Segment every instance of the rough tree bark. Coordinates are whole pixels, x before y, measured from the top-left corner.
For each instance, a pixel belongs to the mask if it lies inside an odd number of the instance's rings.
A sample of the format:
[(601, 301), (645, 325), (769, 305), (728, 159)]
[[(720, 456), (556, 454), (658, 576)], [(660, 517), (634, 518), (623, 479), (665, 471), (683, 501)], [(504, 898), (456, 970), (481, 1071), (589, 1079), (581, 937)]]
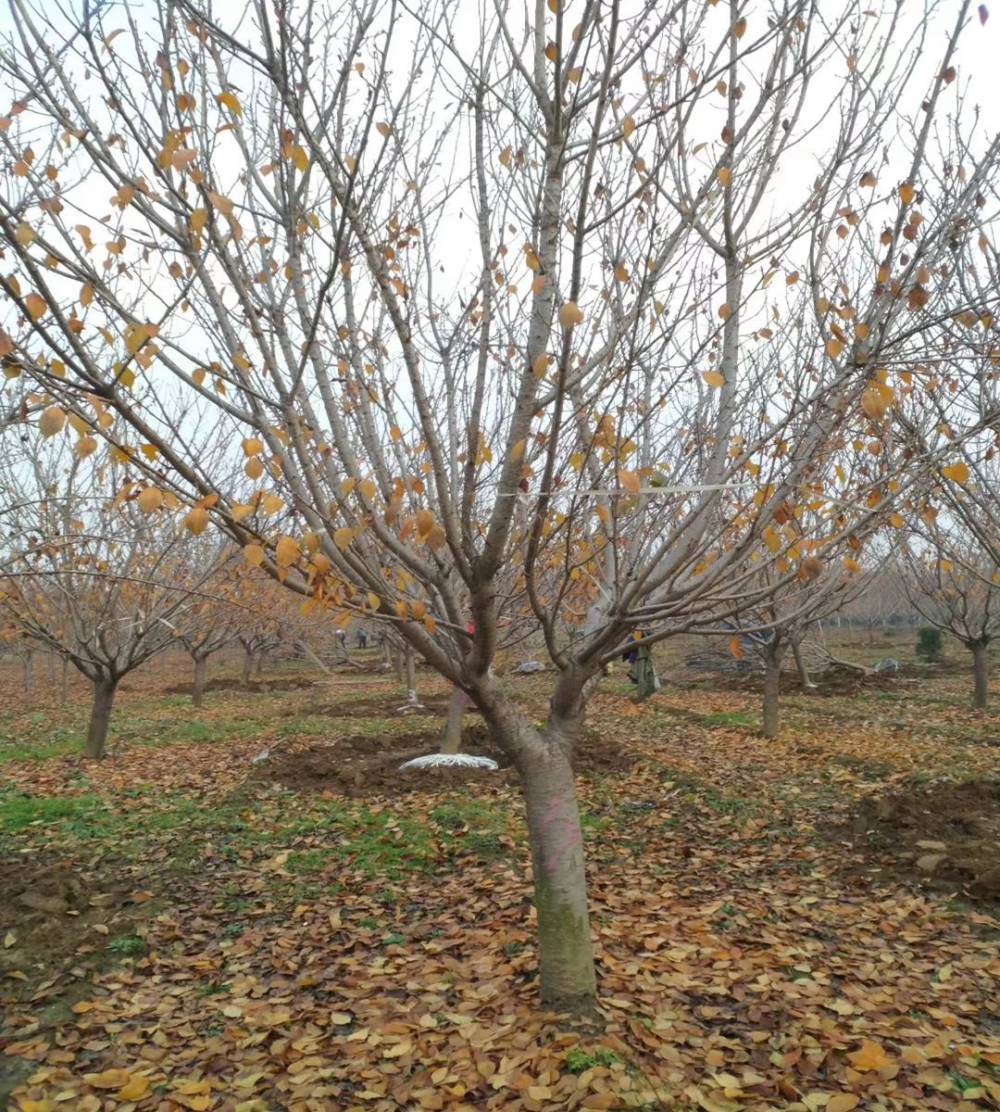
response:
[(776, 738), (779, 732), (780, 720), (779, 702), (781, 661), (784, 647), (776, 636), (767, 646), (765, 652), (765, 669), (763, 703), (763, 737), (768, 738)]
[(203, 703), (207, 674), (207, 668), (208, 660), (206, 656), (198, 656), (194, 658), (194, 671), (192, 691), (192, 701), (194, 706), (201, 707)]
[(596, 984), (586, 891), (584, 848), (571, 759), (572, 739), (551, 726), (540, 733), (525, 719), (518, 720), (513, 728), (515, 735), (504, 747), (517, 752), (517, 764), (522, 778), (532, 856), (534, 895), (538, 926), (540, 989), (543, 1002), (556, 1009), (585, 1015), (595, 1007)]
[(114, 678), (103, 676), (94, 681), (94, 695), (91, 714), (85, 746), (85, 757), (92, 759), (102, 759), (105, 754), (109, 723), (118, 680)]
[(989, 668), (987, 643), (983, 641), (974, 641), (969, 645), (973, 655), (974, 681), (974, 697), (973, 704), (975, 708), (984, 710), (988, 707), (989, 684)]
[(455, 686), (449, 701), (445, 727), (441, 745), (441, 754), (458, 754), (461, 749), (463, 716), (468, 702), (468, 697), (462, 689)]

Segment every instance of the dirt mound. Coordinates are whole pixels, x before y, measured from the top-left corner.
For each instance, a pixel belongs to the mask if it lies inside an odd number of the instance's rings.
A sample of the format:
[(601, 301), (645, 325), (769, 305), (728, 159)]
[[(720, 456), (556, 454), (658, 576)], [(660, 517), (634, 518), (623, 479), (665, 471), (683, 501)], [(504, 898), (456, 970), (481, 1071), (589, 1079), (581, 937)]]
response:
[(924, 785), (893, 796), (864, 800), (852, 822), (854, 841), (889, 869), (912, 877), (933, 888), (961, 889), (970, 896), (993, 901), (1000, 900), (1000, 780), (982, 780)]
[[(444, 768), (401, 771), (399, 767), (404, 761), (439, 751), (440, 730), (423, 730), (389, 737), (357, 734), (298, 749), (277, 749), (265, 760), (254, 767), (250, 780), (276, 782), (299, 791), (330, 791), (354, 797), (395, 796), (473, 781), (509, 783), (516, 782), (518, 775), (507, 756), (493, 744), (484, 724), (474, 723), (463, 726), (462, 751), (466, 754), (489, 757), (497, 762), (499, 770)], [(579, 773), (611, 773), (627, 770), (635, 761), (631, 755), (603, 742), (597, 732), (588, 732), (578, 749), (575, 765)]]
[[(206, 681), (204, 692), (223, 691), (249, 691), (254, 692), (287, 691), (316, 687), (317, 681), (313, 679), (296, 677), (282, 677), (271, 679), (257, 679), (244, 683), (241, 679), (220, 677)], [(193, 686), (189, 681), (173, 685), (165, 689), (165, 694), (176, 694), (191, 695)]]
[(67, 862), (54, 859), (42, 860), (33, 855), (6, 855), (0, 858), (0, 935), (14, 940), (0, 950), (0, 973), (30, 982), (70, 958), (103, 951), (111, 938), (129, 932), (136, 917), (146, 913), (145, 905), (153, 893), (134, 890), (133, 884), (118, 875), (83, 872)]
[[(920, 665), (904, 664), (894, 672), (865, 672), (836, 663), (810, 674), (811, 686), (804, 686), (797, 673), (786, 668), (781, 675), (781, 694), (806, 694), (819, 697), (836, 697), (859, 695), (866, 691), (887, 691), (927, 680), (928, 668)], [(704, 668), (696, 681), (670, 676), (670, 682), (682, 687), (704, 687), (710, 684), (713, 690), (747, 693), (763, 691), (763, 671), (755, 665), (752, 671), (740, 675), (731, 669), (719, 669), (711, 674), (711, 681), (707, 679), (708, 672)]]
[[(400, 712), (406, 705), (406, 698), (396, 692), (376, 698), (317, 703), (296, 709), (295, 714), (322, 716), (332, 718), (390, 718), (405, 717)], [(407, 713), (444, 718), (447, 712), (448, 700), (440, 698), (421, 699), (420, 709)], [(478, 713), (470, 709), (465, 714)]]

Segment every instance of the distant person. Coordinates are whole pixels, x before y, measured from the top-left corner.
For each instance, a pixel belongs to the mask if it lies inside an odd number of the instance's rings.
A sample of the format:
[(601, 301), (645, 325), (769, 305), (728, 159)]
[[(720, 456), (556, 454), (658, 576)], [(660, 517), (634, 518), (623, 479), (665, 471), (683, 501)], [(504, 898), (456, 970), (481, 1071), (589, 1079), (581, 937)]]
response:
[(644, 700), (660, 689), (660, 682), (656, 674), (649, 646), (646, 641), (652, 630), (648, 629), (638, 629), (636, 633), (635, 639), (623, 655), (622, 659), (630, 664), (628, 677), (636, 686), (639, 699)]

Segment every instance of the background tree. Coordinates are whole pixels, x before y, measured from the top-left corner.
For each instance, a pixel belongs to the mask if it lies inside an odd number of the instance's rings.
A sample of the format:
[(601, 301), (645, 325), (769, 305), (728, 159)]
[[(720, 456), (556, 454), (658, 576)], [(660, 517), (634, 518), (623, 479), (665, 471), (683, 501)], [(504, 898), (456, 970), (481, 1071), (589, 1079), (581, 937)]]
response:
[[(637, 626), (655, 626), (657, 638), (715, 624), (768, 598), (797, 568), (765, 578), (747, 560), (778, 513), (805, 504), (818, 552), (853, 534), (889, 496), (902, 496), (929, 460), (867, 447), (890, 439), (899, 376), (951, 342), (941, 322), (971, 310), (961, 264), (983, 214), (998, 147), (965, 109), (953, 59), (970, 4), (948, 5), (943, 53), (920, 71), (922, 38), (935, 21), (905, 22), (901, 5), (793, 0), (747, 15), (738, 3), (536, 3), (522, 15), (488, 5), (462, 30), (448, 0), (262, 3), (230, 15), (191, 0), (159, 1), (115, 39), (100, 18), (71, 17), (73, 46), (55, 67), (54, 50), (71, 35), (60, 13), (11, 0), (15, 40), (0, 59), (18, 99), (0, 138), (13, 168), (0, 216), (16, 268), (4, 278), (9, 352), (39, 385), (49, 425), (69, 415), (87, 446), (101, 438), (154, 488), (184, 501), (191, 533), (214, 521), (274, 577), (324, 610), (384, 622), (473, 702), (522, 775), (532, 851), (543, 998), (551, 1004), (589, 1009), (595, 988), (572, 757), (591, 690)], [(553, 664), (549, 719), (536, 726), (490, 668), (500, 651), (522, 641), (527, 622)], [(568, 638), (565, 607), (586, 615), (584, 637)]]
[(84, 751), (89, 758), (103, 758), (115, 693), (122, 678), (176, 641), (179, 622), (201, 582), (196, 580), (178, 588), (176, 581), (185, 577), (187, 551), (173, 519), (156, 513), (146, 490), (125, 485), (118, 470), (76, 460), (66, 468), (54, 464), (48, 469), (37, 459), (33, 468), (21, 470), (23, 501), (11, 514), (15, 530), (28, 542), (9, 556), (0, 584), (0, 604), (11, 622), (27, 636), (70, 661), (93, 684), (94, 696)]
[[(908, 575), (905, 580), (912, 605), (929, 625), (952, 635), (971, 653), (974, 679), (973, 706), (986, 710), (989, 696), (989, 645), (1000, 633), (1000, 566), (996, 542), (966, 528), (963, 518), (950, 517), (945, 519), (943, 513), (910, 537), (906, 549)], [(991, 492), (982, 492), (989, 501), (996, 501), (995, 486)]]
[(193, 664), (192, 701), (195, 706), (201, 706), (203, 702), (209, 659), (232, 643), (239, 635), (243, 605), (240, 601), (240, 589), (244, 581), (236, 569), (235, 555), (230, 547), (228, 555), (217, 542), (207, 541), (199, 546), (187, 545), (184, 574), (198, 584), (197, 594), (192, 597), (177, 625), (178, 639), (191, 658)]
[[(765, 532), (765, 544), (779, 554), (777, 565), (766, 563), (760, 574), (764, 578), (781, 577), (775, 589), (768, 592), (759, 607), (737, 616), (737, 631), (731, 639), (732, 651), (743, 656), (747, 642), (763, 662), (762, 733), (765, 738), (777, 738), (780, 728), (780, 690), (782, 666), (787, 653), (791, 648), (804, 684), (810, 684), (801, 655), (801, 643), (809, 627), (836, 612), (848, 601), (864, 591), (871, 578), (855, 555), (863, 548), (863, 539), (851, 533), (842, 546), (825, 549), (825, 559), (798, 552), (799, 534), (793, 518)], [(795, 579), (789, 579), (782, 571), (782, 561), (790, 566), (794, 562), (797, 570)]]

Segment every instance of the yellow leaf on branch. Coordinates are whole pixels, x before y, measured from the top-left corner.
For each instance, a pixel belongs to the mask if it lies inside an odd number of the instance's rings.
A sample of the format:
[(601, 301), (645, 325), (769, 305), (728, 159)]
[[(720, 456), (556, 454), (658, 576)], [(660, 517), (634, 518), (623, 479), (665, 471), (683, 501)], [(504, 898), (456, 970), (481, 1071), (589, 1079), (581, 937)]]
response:
[(242, 107), (240, 102), (236, 95), (230, 91), (226, 91), (216, 96), (216, 100), (220, 105), (225, 107), (237, 117), (242, 116)]

